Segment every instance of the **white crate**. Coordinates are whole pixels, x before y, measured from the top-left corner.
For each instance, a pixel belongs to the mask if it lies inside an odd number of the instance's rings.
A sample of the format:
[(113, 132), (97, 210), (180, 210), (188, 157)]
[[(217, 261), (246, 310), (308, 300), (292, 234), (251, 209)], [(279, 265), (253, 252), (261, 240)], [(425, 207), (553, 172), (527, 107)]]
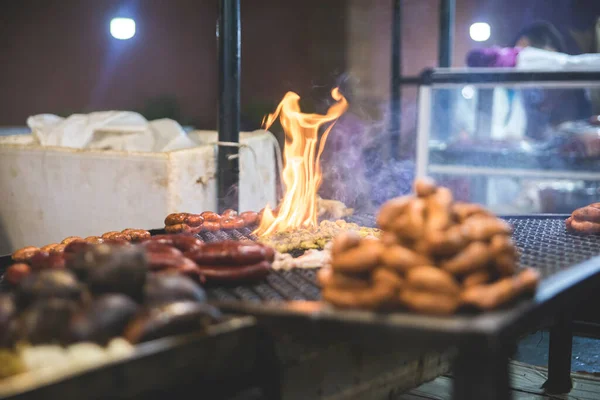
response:
[[(191, 132), (190, 137), (198, 143), (198, 147), (163, 153), (153, 153), (87, 150), (29, 145), (31, 137), (27, 135), (0, 137), (0, 254), (5, 254), (27, 245), (39, 246), (57, 242), (68, 236), (90, 236), (113, 230), (121, 230), (129, 227), (149, 229), (162, 227), (165, 216), (172, 212), (189, 212), (216, 211), (217, 201), (216, 168), (217, 162), (216, 132)], [(241, 134), (240, 142), (254, 151), (244, 147), (240, 149), (240, 211), (261, 209), (266, 203), (274, 204), (276, 199), (276, 165), (274, 147), (276, 141), (271, 133), (263, 131)]]

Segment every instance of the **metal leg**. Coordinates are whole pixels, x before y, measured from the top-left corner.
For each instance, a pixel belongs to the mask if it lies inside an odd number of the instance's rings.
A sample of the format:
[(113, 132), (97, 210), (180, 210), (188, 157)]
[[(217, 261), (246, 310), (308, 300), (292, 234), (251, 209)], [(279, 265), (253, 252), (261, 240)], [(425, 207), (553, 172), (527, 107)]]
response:
[(508, 369), (509, 353), (504, 346), (482, 342), (481, 344), (466, 344), (461, 347), (454, 364), (453, 374), (454, 380), (453, 399), (458, 400), (511, 400)]
[(563, 317), (550, 329), (548, 371), (548, 378), (543, 386), (546, 392), (552, 394), (561, 394), (568, 393), (572, 389), (571, 370), (573, 327), (571, 319), (567, 317)]

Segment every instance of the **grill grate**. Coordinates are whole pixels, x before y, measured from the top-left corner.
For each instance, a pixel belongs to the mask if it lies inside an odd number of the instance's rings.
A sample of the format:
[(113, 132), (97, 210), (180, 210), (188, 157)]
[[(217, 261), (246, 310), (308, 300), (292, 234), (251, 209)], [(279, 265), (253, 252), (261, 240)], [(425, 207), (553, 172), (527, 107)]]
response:
[(596, 256), (600, 255), (600, 235), (577, 235), (567, 232), (563, 218), (507, 218), (508, 222), (512, 224), (514, 228), (513, 238), (521, 252), (520, 264), (524, 266), (533, 267), (539, 270), (543, 277), (547, 277), (569, 267), (585, 261)]
[[(513, 225), (514, 231), (513, 237), (521, 253), (521, 265), (537, 268), (541, 273), (543, 277), (547, 277), (573, 265), (580, 263), (600, 254), (600, 236), (593, 236), (573, 235), (566, 231), (563, 218), (533, 218), (507, 218), (507, 221)], [(320, 291), (316, 283), (316, 270), (310, 269), (296, 269), (288, 271), (273, 271), (264, 282), (253, 285), (246, 285), (233, 288), (207, 288), (209, 298), (216, 300), (238, 300), (254, 302), (267, 301), (310, 300), (320, 300)], [(346, 220), (363, 226), (374, 227), (374, 216), (354, 216)]]
[[(506, 219), (514, 228), (513, 237), (521, 253), (521, 265), (537, 268), (544, 278), (569, 267), (600, 255), (600, 235), (573, 235), (566, 231), (563, 218), (514, 217)], [(238, 300), (253, 302), (301, 300), (320, 300), (320, 290), (316, 283), (316, 269), (295, 269), (288, 271), (273, 271), (264, 281), (255, 284), (230, 287), (207, 287), (207, 293), (210, 299), (222, 301), (231, 301)], [(224, 240), (258, 240), (249, 228), (243, 228), (238, 230), (210, 232), (203, 232), (196, 235), (206, 243)], [(347, 222), (353, 222), (362, 226), (375, 227), (375, 217), (368, 215), (356, 215), (348, 218)], [(10, 265), (10, 257), (3, 257), (1, 270)], [(3, 282), (0, 281), (0, 292), (3, 288)]]

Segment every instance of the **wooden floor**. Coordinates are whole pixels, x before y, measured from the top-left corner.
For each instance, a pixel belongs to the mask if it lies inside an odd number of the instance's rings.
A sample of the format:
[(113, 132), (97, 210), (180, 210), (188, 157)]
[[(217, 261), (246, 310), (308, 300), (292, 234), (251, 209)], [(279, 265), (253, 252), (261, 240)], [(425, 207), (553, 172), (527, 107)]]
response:
[[(600, 377), (584, 374), (572, 374), (574, 387), (569, 395), (550, 395), (544, 394), (541, 388), (546, 379), (547, 371), (545, 368), (533, 366), (513, 361), (511, 364), (511, 370), (512, 392), (514, 400), (566, 399), (573, 400), (600, 400)], [(427, 383), (412, 391), (399, 397), (399, 400), (442, 400), (451, 399), (452, 379), (450, 376), (442, 376), (431, 382)]]

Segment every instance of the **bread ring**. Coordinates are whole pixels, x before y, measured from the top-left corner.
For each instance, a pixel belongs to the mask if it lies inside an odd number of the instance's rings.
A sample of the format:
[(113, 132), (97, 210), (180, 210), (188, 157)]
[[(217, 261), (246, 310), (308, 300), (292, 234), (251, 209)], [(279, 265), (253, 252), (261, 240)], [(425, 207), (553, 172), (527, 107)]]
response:
[(485, 270), (480, 270), (466, 276), (461, 285), (465, 288), (469, 288), (471, 287), (485, 284), (489, 282), (491, 278), (491, 276), (489, 272)]
[(412, 198), (408, 196), (404, 196), (389, 200), (382, 205), (377, 216), (376, 221), (378, 226), (383, 229), (388, 229), (397, 217), (403, 213)]
[(383, 245), (377, 241), (370, 241), (362, 240), (358, 246), (337, 254), (338, 255), (332, 257), (331, 266), (334, 271), (338, 271), (350, 273), (359, 273), (368, 271), (381, 264), (381, 256), (383, 252)]
[(436, 192), (428, 197), (426, 200), (427, 219), (425, 223), (425, 229), (427, 232), (444, 230), (450, 226), (451, 220), (451, 206), (453, 199), (452, 192), (446, 188), (438, 188)]
[(485, 241), (489, 240), (494, 236), (499, 234), (508, 235), (512, 234), (512, 227), (506, 222), (494, 217), (494, 218), (483, 216), (474, 216), (466, 220), (462, 225), (462, 233), (468, 240), (475, 241)]
[(37, 247), (32, 246), (29, 246), (22, 248), (15, 251), (12, 255), (12, 260), (16, 262), (17, 263), (25, 263), (29, 261), (32, 257), (40, 251), (41, 250)]
[(454, 277), (447, 272), (432, 266), (419, 266), (409, 270), (406, 274), (406, 284), (408, 288), (419, 291), (430, 292), (454, 296), (459, 296), (460, 288)]
[(441, 268), (450, 273), (456, 275), (467, 275), (476, 271), (486, 266), (490, 260), (491, 255), (487, 246), (480, 242), (472, 242), (463, 250), (451, 259), (441, 262)]
[(432, 178), (426, 177), (422, 178), (419, 178), (414, 181), (414, 190), (415, 194), (419, 197), (427, 197), (434, 194), (437, 188), (435, 181)]
[(451, 296), (438, 293), (433, 293), (423, 292), (408, 288), (401, 291), (399, 295), (399, 299), (400, 303), (410, 310), (420, 313), (435, 315), (449, 315), (455, 313), (460, 304), (458, 296)]
[(361, 237), (357, 232), (353, 231), (348, 231), (341, 234), (335, 237), (332, 244), (331, 251), (332, 256), (336, 256), (348, 250), (358, 246), (361, 242)]
[(534, 290), (539, 282), (539, 273), (532, 269), (526, 269), (515, 276), (502, 279), (492, 284), (486, 285), (476, 286), (466, 289), (461, 295), (461, 299), (464, 304), (472, 306), (482, 310), (490, 310), (501, 306), (511, 301), (524, 293)]
[(515, 257), (512, 254), (508, 253), (506, 254), (501, 254), (494, 257), (494, 264), (497, 270), (501, 276), (511, 276), (515, 274), (517, 266)]
[(402, 289), (404, 285), (404, 280), (396, 272), (389, 269), (380, 267), (374, 270), (372, 274), (372, 280), (375, 285), (382, 285), (392, 287), (396, 292)]
[(381, 243), (386, 246), (392, 246), (398, 244), (398, 239), (394, 232), (383, 231), (380, 237), (380, 239)]
[(374, 285), (364, 289), (344, 289), (328, 286), (322, 289), (322, 299), (338, 307), (342, 308), (363, 309), (367, 309), (371, 310), (380, 308), (390, 303), (394, 299), (396, 292), (392, 286), (386, 285)]
[(503, 234), (499, 234), (492, 237), (489, 248), (493, 256), (497, 256), (501, 255), (508, 254), (513, 256), (516, 255), (516, 247), (511, 237)]
[(332, 287), (342, 289), (364, 289), (369, 287), (370, 283), (368, 280), (338, 272), (333, 272), (331, 268), (323, 268), (318, 271), (317, 276), (318, 282), (321, 287)]
[(425, 256), (399, 245), (396, 245), (385, 249), (381, 256), (382, 265), (399, 272), (404, 273), (412, 268), (423, 265), (429, 265), (433, 262)]
[(405, 212), (397, 217), (390, 223), (389, 227), (398, 237), (411, 240), (419, 240), (423, 235), (425, 227), (425, 204), (424, 200), (420, 198), (417, 198), (410, 201), (406, 207)]
[(428, 252), (434, 255), (446, 257), (455, 255), (467, 245), (467, 239), (463, 236), (461, 228), (459, 225), (455, 225), (444, 231), (430, 231), (426, 233), (425, 240), (427, 244)]
[(491, 213), (481, 206), (477, 204), (469, 203), (457, 202), (452, 205), (452, 212), (458, 220), (460, 222), (462, 222), (474, 215), (493, 216)]

